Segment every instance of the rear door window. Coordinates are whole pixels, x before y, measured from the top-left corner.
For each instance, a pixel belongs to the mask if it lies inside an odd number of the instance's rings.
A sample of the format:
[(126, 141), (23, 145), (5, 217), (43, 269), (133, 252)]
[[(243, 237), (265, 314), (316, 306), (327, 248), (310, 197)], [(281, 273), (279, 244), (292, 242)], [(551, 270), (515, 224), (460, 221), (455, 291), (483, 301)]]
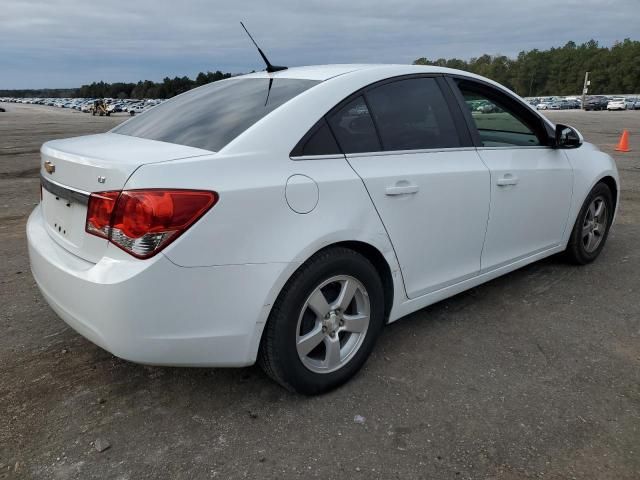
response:
[(291, 156), (307, 156), (330, 155), (334, 155), (342, 153), (324, 117), (311, 129), (308, 134), (304, 136), (291, 153)]
[(329, 116), (328, 121), (341, 149), (345, 153), (375, 152), (381, 149), (377, 133), (370, 113), (366, 103), (362, 96), (358, 96)]
[(173, 98), (126, 122), (112, 130), (113, 133), (190, 146), (212, 151), (218, 151), (255, 123), (277, 108), (301, 93), (319, 83), (320, 81), (282, 78), (238, 78), (214, 82)]
[(392, 150), (404, 150), (446, 148), (456, 148), (462, 145), (450, 110), (435, 78), (411, 78), (384, 84), (366, 92), (367, 101), (372, 111), (375, 124), (379, 131), (383, 149), (387, 151)]

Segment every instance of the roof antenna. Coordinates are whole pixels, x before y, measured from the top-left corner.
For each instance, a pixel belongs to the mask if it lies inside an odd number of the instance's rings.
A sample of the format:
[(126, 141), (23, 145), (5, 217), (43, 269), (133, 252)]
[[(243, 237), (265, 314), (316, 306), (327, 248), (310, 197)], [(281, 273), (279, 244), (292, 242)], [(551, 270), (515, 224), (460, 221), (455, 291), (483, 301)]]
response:
[(272, 73), (278, 71), (285, 70), (289, 67), (284, 66), (280, 66), (272, 65), (269, 61), (266, 56), (257, 44), (242, 22), (240, 22), (243, 28), (257, 49), (262, 58), (267, 66), (266, 71)]

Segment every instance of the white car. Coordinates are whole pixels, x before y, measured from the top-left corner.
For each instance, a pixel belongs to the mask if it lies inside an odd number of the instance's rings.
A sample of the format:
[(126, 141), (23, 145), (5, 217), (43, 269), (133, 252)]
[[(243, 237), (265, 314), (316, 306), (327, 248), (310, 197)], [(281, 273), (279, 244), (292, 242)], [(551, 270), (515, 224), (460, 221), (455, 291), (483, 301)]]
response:
[(134, 104), (129, 106), (127, 110), (131, 116), (145, 112), (150, 107), (148, 107), (142, 103), (137, 103), (139, 104)]
[[(348, 379), (365, 363), (384, 324), (535, 261), (562, 251), (577, 264), (593, 262), (604, 246), (618, 203), (619, 177), (612, 158), (586, 142), (572, 127), (552, 124), (508, 89), (471, 73), (436, 67), (385, 65), (342, 65), (293, 68), (275, 73), (260, 72), (208, 84), (175, 97), (103, 134), (51, 141), (42, 145), (42, 200), (28, 219), (27, 232), (32, 272), (45, 299), (59, 316), (78, 332), (118, 357), (145, 364), (240, 367), (259, 361), (269, 375), (289, 389), (312, 395), (336, 387)], [(489, 116), (474, 112), (467, 105), (479, 100), (498, 106), (500, 111)]]
[(537, 104), (536, 107), (537, 110), (547, 110), (551, 104), (553, 102), (551, 102), (544, 101)]
[(608, 102), (607, 106), (607, 110), (626, 110), (627, 107), (626, 102), (624, 98), (613, 98)]

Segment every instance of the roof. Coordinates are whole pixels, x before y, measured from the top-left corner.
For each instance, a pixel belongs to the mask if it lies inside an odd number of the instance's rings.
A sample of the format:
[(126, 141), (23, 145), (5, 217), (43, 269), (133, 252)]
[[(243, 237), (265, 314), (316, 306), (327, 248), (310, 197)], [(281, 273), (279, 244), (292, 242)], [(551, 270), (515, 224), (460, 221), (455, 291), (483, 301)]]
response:
[(261, 71), (244, 76), (246, 77), (269, 78), (289, 78), (315, 80), (323, 81), (333, 77), (357, 71), (368, 70), (385, 70), (396, 69), (412, 73), (422, 72), (431, 73), (444, 73), (445, 71), (452, 72), (452, 70), (440, 67), (416, 65), (371, 64), (335, 64), (331, 65), (323, 65), (292, 67), (272, 73)]

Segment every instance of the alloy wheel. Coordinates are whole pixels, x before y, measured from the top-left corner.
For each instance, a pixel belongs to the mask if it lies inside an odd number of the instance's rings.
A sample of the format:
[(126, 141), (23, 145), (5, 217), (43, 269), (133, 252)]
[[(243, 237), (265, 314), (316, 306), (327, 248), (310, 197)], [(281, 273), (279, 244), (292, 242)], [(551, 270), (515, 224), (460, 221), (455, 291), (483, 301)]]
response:
[(583, 223), (582, 234), (582, 243), (584, 248), (587, 253), (592, 253), (597, 250), (605, 235), (608, 222), (608, 214), (606, 202), (603, 196), (599, 195), (592, 200), (586, 212)]
[(305, 302), (299, 316), (296, 332), (296, 347), (299, 358), (306, 368), (316, 373), (329, 373), (340, 369), (352, 359), (362, 345), (368, 330), (370, 319), (370, 300), (364, 285), (354, 277), (346, 275), (338, 275), (324, 281), (314, 289)]

